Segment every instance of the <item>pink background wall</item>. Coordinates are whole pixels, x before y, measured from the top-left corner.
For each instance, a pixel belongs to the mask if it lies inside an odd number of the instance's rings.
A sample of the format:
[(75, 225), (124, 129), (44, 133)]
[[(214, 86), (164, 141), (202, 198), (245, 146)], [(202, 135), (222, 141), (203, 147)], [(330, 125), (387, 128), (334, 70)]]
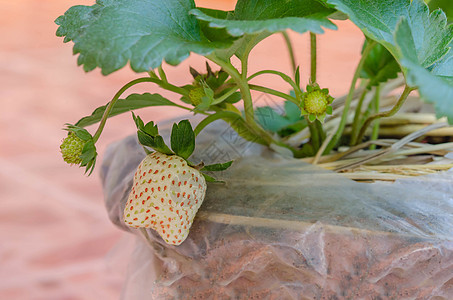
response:
[[(99, 106), (104, 105), (123, 84), (137, 76), (128, 67), (107, 77), (103, 77), (98, 70), (86, 74), (76, 64), (76, 57), (72, 57), (72, 44), (63, 44), (62, 39), (55, 36), (56, 26), (52, 21), (74, 4), (92, 5), (93, 1), (81, 0), (0, 0), (0, 134), (0, 299), (115, 299), (119, 297), (127, 258), (108, 254), (118, 241), (132, 242), (109, 222), (103, 207), (103, 197), (97, 169), (91, 177), (85, 177), (81, 169), (65, 165), (59, 154), (59, 146), (66, 133), (61, 130), (64, 123), (76, 121)], [(319, 81), (322, 86), (329, 87), (334, 97), (345, 93), (357, 62), (364, 37), (348, 21), (341, 21), (337, 32), (329, 31), (319, 38)], [(249, 72), (265, 69), (274, 69), (289, 73), (291, 69), (285, 47), (280, 34), (267, 39), (252, 52)], [(130, 114), (111, 119), (98, 144), (100, 165), (106, 145), (133, 133), (134, 127)], [(189, 60), (177, 67), (165, 67), (168, 77), (176, 84), (186, 84), (190, 79), (188, 65), (204, 71), (204, 59), (193, 54)], [(306, 82), (309, 70), (308, 35), (291, 34), (295, 43), (297, 61), (301, 64), (302, 80)], [(143, 117), (157, 122), (180, 115), (183, 111), (164, 107), (139, 111)], [(234, 9), (234, 1), (196, 1), (199, 5), (213, 8)], [(264, 76), (255, 82), (285, 91), (288, 86), (272, 77)], [(132, 91), (158, 92), (154, 86), (142, 85)]]

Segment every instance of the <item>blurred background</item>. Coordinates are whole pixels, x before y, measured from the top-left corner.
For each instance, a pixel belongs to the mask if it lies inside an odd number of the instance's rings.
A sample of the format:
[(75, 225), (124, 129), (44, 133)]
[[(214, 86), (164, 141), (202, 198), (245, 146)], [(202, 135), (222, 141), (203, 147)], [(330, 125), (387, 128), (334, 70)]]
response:
[[(86, 74), (76, 63), (76, 57), (72, 55), (72, 43), (64, 44), (61, 38), (55, 36), (56, 26), (53, 21), (71, 6), (78, 4), (92, 5), (95, 0), (0, 0), (0, 97), (1, 101), (0, 122), (0, 299), (119, 299), (128, 258), (120, 248), (133, 244), (133, 238), (113, 226), (109, 221), (103, 205), (103, 196), (98, 167), (90, 177), (85, 176), (82, 169), (66, 165), (60, 156), (59, 146), (66, 133), (61, 129), (65, 123), (73, 123), (99, 106), (106, 104), (122, 85), (138, 76), (127, 67), (104, 78), (98, 69)], [(333, 96), (341, 96), (347, 91), (364, 39), (360, 31), (347, 21), (336, 21), (338, 29), (319, 36), (318, 81), (322, 87), (328, 87)], [(282, 35), (274, 35), (259, 45), (251, 54), (250, 72), (266, 69), (275, 69), (290, 74), (291, 66)], [(129, 113), (109, 120), (97, 146), (99, 154), (98, 165), (100, 165), (107, 145), (136, 132)], [(205, 59), (193, 55), (178, 67), (164, 66), (170, 81), (177, 85), (190, 83), (189, 65), (204, 72)], [(296, 59), (302, 70), (302, 82), (307, 83), (309, 70), (309, 36), (290, 33), (296, 52)], [(144, 120), (161, 122), (185, 113), (175, 108), (146, 108), (139, 112)], [(218, 0), (214, 1), (196, 1), (199, 6), (233, 10), (235, 1)], [(288, 86), (271, 76), (262, 76), (255, 82), (287, 92)], [(159, 92), (154, 85), (141, 85), (130, 92)], [(164, 95), (175, 99), (173, 94), (164, 93)], [(254, 93), (255, 99), (259, 99), (260, 93)], [(94, 126), (88, 128), (92, 133), (96, 130)], [(278, 104), (280, 99), (272, 99)]]

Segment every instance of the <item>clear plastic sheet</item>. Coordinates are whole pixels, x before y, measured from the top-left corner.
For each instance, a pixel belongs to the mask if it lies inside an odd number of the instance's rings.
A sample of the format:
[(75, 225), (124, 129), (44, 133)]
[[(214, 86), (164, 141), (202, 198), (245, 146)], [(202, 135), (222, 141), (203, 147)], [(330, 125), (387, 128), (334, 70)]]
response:
[(357, 183), (332, 172), (289, 158), (282, 158), (238, 137), (221, 122), (216, 122), (205, 130), (198, 140), (196, 161), (202, 159), (207, 162), (237, 158), (231, 169), (215, 175), (227, 183), (209, 185), (206, 198), (198, 213), (187, 240), (180, 246), (169, 246), (152, 230), (147, 230), (148, 240), (144, 239), (141, 231), (123, 226), (122, 214), (135, 170), (145, 154), (133, 136), (111, 146), (106, 154), (102, 169), (106, 204), (109, 216), (116, 225), (139, 236), (131, 261), (122, 299), (131, 299), (453, 299), (453, 171), (389, 183)]

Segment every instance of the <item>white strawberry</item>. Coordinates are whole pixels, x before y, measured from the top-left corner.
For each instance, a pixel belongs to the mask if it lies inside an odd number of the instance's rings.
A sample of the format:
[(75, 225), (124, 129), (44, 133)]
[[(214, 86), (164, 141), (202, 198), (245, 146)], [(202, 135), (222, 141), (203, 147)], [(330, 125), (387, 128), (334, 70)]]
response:
[(197, 170), (189, 166), (184, 159), (176, 155), (170, 155), (154, 152), (146, 157), (139, 166), (135, 174), (132, 188), (124, 212), (124, 222), (131, 227), (153, 228), (168, 244), (179, 245), (186, 239), (196, 213), (204, 200), (206, 189), (206, 182), (204, 176)]

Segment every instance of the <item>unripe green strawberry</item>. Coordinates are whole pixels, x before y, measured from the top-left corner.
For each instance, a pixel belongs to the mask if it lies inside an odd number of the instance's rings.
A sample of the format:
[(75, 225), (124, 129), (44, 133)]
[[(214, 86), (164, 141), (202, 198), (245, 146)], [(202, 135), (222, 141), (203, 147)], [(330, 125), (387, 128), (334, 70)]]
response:
[(85, 142), (73, 132), (69, 132), (68, 136), (64, 139), (60, 147), (61, 151), (64, 161), (68, 163), (69, 164), (80, 164), (82, 161), (81, 157), (80, 159)]
[(139, 166), (135, 174), (132, 188), (124, 212), (124, 221), (128, 226), (136, 228), (153, 228), (168, 244), (179, 245), (186, 239), (196, 213), (204, 200), (206, 189), (206, 181), (202, 174), (197, 170), (189, 166), (185, 160), (176, 155), (170, 155), (154, 152), (146, 157)]
[(306, 94), (304, 100), (304, 108), (308, 113), (315, 114), (321, 114), (326, 112), (326, 110), (328, 103), (328, 95), (326, 95), (320, 90), (316, 90)]
[(318, 84), (314, 83), (315, 84), (308, 85), (307, 89), (302, 98), (301, 104), (300, 106), (301, 110), (301, 114), (308, 116), (308, 121), (313, 122), (317, 119), (322, 122), (323, 122), (327, 114), (332, 114), (332, 107), (330, 105), (334, 99), (329, 95), (328, 89), (321, 89)]
[(192, 88), (189, 93), (189, 98), (192, 104), (192, 105), (196, 106), (202, 103), (202, 99), (205, 95), (205, 92), (203, 87), (201, 86), (197, 86), (193, 88)]

